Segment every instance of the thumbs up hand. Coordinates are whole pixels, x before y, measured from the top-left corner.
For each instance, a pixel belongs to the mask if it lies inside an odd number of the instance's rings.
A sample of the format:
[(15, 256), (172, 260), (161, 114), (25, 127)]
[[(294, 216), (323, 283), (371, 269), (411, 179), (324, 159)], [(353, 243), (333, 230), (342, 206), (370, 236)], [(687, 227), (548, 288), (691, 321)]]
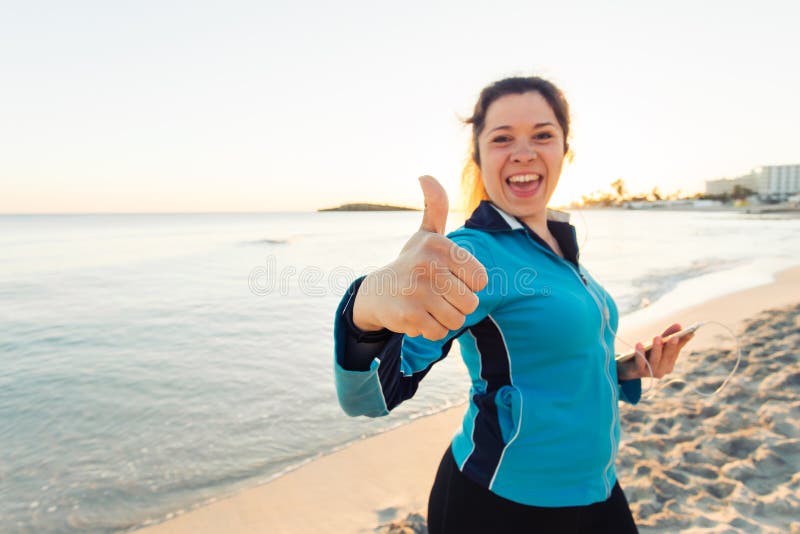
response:
[(421, 335), (430, 340), (444, 339), (449, 330), (456, 330), (464, 324), (465, 317), (478, 307), (478, 297), (474, 294), (484, 288), (487, 282), (486, 270), (474, 256), (443, 235), (449, 207), (447, 195), (443, 187), (432, 176), (422, 176), (419, 181), (426, 201), (421, 227), (406, 243), (397, 259), (367, 276), (356, 294), (353, 311), (353, 319), (356, 326), (365, 331), (374, 331), (385, 327), (392, 331), (413, 336)]

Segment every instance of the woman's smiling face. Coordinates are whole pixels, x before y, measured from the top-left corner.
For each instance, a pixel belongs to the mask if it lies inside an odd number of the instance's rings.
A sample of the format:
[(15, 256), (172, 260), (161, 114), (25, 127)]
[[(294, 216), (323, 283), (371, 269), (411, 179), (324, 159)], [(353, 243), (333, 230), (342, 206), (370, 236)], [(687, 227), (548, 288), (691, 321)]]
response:
[(500, 97), (489, 106), (486, 112), (485, 126), (478, 139), (481, 175), (487, 193), (492, 202), (507, 213), (521, 218), (529, 225), (546, 222), (546, 207), (558, 183), (564, 158), (564, 134), (551, 107), (542, 95), (537, 92), (527, 92), (520, 94), (510, 94)]

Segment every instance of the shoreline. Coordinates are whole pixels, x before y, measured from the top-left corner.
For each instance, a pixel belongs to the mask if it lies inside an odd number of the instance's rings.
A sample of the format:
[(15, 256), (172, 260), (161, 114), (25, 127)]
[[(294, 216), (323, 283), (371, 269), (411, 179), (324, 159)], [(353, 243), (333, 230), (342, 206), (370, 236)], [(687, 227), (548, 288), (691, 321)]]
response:
[[(189, 511), (184, 514), (136, 531), (147, 534), (213, 532), (374, 532), (376, 526), (424, 510), (437, 465), (462, 417), (464, 403), (351, 444), (306, 463), (267, 483)], [(623, 323), (620, 329), (620, 339), (646, 340), (673, 321), (685, 325), (709, 319), (726, 324), (738, 332), (745, 321), (762, 311), (800, 303), (800, 265), (777, 273), (772, 282), (716, 297), (690, 307), (628, 327)]]
[(786, 205), (754, 204), (753, 205), (739, 206), (726, 205), (718, 206), (657, 205), (632, 206), (587, 206), (573, 207), (567, 206), (559, 209), (568, 211), (587, 210), (616, 210), (647, 211), (696, 212), (720, 213), (724, 212), (748, 215), (763, 215), (776, 214), (800, 216), (800, 206), (794, 205)]

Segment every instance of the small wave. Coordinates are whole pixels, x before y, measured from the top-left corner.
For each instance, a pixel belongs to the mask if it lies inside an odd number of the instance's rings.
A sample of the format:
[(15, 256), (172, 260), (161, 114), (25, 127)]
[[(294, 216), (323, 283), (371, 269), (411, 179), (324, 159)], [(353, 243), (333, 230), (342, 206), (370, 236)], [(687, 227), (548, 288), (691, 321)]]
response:
[(254, 240), (240, 242), (240, 245), (250, 246), (273, 245), (282, 245), (289, 244), (289, 239), (275, 239), (266, 238), (262, 239)]
[(677, 285), (685, 280), (697, 277), (714, 272), (733, 268), (746, 263), (745, 260), (725, 260), (717, 258), (709, 258), (692, 262), (688, 267), (659, 271), (652, 271), (638, 278), (631, 280), (629, 284), (633, 290), (631, 294), (618, 299), (620, 311), (623, 315), (648, 306), (674, 289)]

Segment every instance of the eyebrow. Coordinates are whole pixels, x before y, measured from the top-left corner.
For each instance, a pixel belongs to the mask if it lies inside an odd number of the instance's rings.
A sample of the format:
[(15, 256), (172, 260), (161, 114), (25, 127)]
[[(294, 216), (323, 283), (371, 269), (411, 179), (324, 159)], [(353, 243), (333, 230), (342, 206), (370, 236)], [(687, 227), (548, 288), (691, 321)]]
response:
[[(545, 126), (554, 126), (556, 125), (550, 122), (543, 122), (541, 123), (536, 123), (533, 127), (534, 129), (539, 128)], [(497, 130), (506, 129), (511, 129), (511, 126), (507, 125), (502, 125), (491, 129), (487, 133), (491, 133)]]

